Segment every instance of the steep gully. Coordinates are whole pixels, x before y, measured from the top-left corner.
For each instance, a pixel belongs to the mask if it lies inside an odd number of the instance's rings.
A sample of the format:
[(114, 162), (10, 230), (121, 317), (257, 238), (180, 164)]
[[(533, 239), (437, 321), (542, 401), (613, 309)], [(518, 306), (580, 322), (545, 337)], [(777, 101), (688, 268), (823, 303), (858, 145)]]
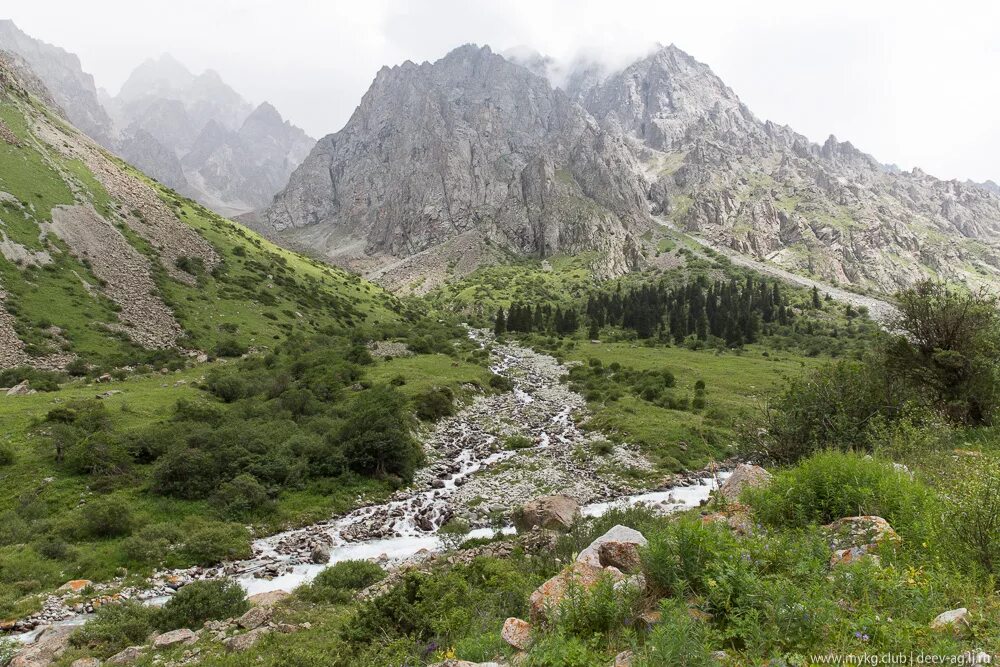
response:
[[(600, 516), (611, 507), (643, 503), (665, 513), (699, 505), (727, 473), (697, 473), (659, 491), (641, 492), (624, 483), (605, 467), (599, 469), (571, 456), (574, 451), (601, 436), (579, 430), (576, 420), (586, 415), (586, 402), (559, 380), (567, 369), (552, 358), (513, 344), (495, 344), (491, 331), (471, 330), (470, 337), (491, 350), (492, 372), (512, 379), (514, 390), (497, 395), (479, 397), (454, 416), (441, 421), (425, 441), (431, 463), (420, 473), (411, 488), (398, 492), (388, 502), (361, 507), (341, 517), (255, 540), (252, 558), (211, 567), (159, 572), (142, 587), (124, 590), (125, 597), (161, 605), (177, 587), (191, 581), (227, 577), (237, 580), (250, 594), (291, 589), (309, 580), (329, 565), (345, 560), (366, 559), (391, 567), (419, 560), (443, 547), (436, 531), (454, 515), (467, 517), (474, 528), (467, 537), (490, 536), (494, 532), (486, 515), (470, 513), (466, 507), (472, 494), (487, 494), (507, 510), (539, 490), (525, 492), (523, 485), (511, 485), (502, 476), (489, 481), (495, 469), (527, 462), (526, 475), (541, 476), (546, 485), (574, 482), (569, 493), (586, 502), (581, 511), (588, 516)], [(67, 604), (68, 595), (48, 597), (43, 611), (23, 623), (32, 629), (14, 636), (27, 644), (33, 641), (47, 624), (83, 624), (91, 615), (86, 606)], [(610, 467), (649, 465), (638, 451), (617, 447)], [(536, 444), (533, 448), (516, 452), (503, 449), (502, 439), (505, 432), (529, 436)], [(313, 563), (316, 550), (329, 555), (327, 563)]]

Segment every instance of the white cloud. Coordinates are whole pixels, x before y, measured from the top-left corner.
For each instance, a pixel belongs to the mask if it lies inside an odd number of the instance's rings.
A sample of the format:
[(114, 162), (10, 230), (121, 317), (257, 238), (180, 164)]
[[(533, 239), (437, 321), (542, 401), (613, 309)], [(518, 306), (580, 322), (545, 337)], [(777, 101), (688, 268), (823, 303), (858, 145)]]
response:
[(995, 120), (1000, 94), (996, 73), (1000, 70), (1000, 4), (957, 0), (946, 3), (856, 0), (827, 4), (772, 0), (714, 2), (559, 0), (495, 0), (491, 3), (454, 0), (331, 2), (311, 0), (178, 0), (153, 10), (133, 0), (51, 1), (7, 0), (6, 12), (26, 32), (75, 52), (101, 85), (114, 92), (142, 59), (168, 51), (196, 71), (211, 67), (251, 101), (270, 100), (285, 115), (317, 137), (342, 127), (381, 66), (435, 59), (462, 43), (490, 44), (497, 52), (523, 44), (565, 63), (584, 53), (620, 65), (658, 43), (674, 43), (711, 66), (759, 116), (789, 125), (818, 142), (832, 132), (883, 160), (908, 168), (917, 165), (938, 176), (1000, 180), (1000, 130)]

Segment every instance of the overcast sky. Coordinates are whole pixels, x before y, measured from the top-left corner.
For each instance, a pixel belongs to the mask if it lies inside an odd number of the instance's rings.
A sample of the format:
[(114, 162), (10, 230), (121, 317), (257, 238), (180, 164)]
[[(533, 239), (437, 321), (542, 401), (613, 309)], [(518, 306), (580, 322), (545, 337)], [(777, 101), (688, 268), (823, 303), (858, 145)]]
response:
[(498, 52), (524, 45), (566, 62), (584, 51), (621, 64), (658, 44), (673, 43), (711, 67), (759, 117), (786, 124), (819, 143), (832, 133), (886, 162), (922, 169), (940, 177), (1000, 180), (1000, 3), (961, 1), (935, 2), (874, 0), (826, 2), (773, 0), (694, 2), (619, 0), (520, 0), (480, 2), (469, 0), (357, 0), (350, 2), (311, 0), (174, 0), (154, 6), (134, 0), (6, 0), (1, 10), (31, 35), (75, 52), (100, 85), (115, 94), (132, 69), (146, 58), (168, 51), (196, 73), (211, 67), (251, 102), (271, 101), (282, 114), (317, 137), (341, 129), (381, 65), (435, 60), (462, 43), (488, 44)]

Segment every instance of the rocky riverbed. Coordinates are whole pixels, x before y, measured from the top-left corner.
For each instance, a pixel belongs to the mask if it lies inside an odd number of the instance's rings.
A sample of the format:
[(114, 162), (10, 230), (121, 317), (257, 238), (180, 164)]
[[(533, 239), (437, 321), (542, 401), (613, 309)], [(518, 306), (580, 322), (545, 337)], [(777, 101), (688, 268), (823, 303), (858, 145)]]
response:
[[(510, 343), (498, 344), (490, 331), (472, 330), (470, 336), (490, 351), (491, 371), (513, 381), (513, 391), (479, 397), (451, 417), (441, 420), (423, 440), (429, 462), (409, 488), (397, 492), (388, 502), (359, 508), (343, 516), (255, 541), (253, 558), (208, 568), (199, 567), (158, 573), (145, 589), (122, 589), (113, 582), (88, 588), (96, 591), (101, 605), (131, 598), (160, 603), (177, 588), (193, 580), (227, 577), (238, 579), (251, 594), (281, 589), (291, 590), (334, 562), (356, 559), (376, 560), (388, 567), (423, 559), (442, 547), (436, 531), (455, 516), (465, 521), (472, 529), (470, 537), (490, 535), (509, 520), (510, 511), (536, 496), (557, 492), (573, 497), (589, 516), (603, 513), (615, 502), (643, 502), (667, 511), (695, 505), (706, 499), (717, 480), (702, 474), (676, 478), (668, 490), (645, 492), (632, 486), (622, 473), (651, 470), (650, 462), (636, 449), (619, 445), (597, 451), (594, 444), (605, 439), (578, 426), (588, 415), (585, 400), (560, 381), (568, 369), (551, 357)], [(81, 599), (80, 591), (66, 591), (49, 597), (42, 612), (19, 622), (16, 630), (24, 631), (55, 622), (67, 623), (94, 610), (93, 600)], [(526, 446), (513, 450), (506, 448), (511, 435), (527, 439)]]

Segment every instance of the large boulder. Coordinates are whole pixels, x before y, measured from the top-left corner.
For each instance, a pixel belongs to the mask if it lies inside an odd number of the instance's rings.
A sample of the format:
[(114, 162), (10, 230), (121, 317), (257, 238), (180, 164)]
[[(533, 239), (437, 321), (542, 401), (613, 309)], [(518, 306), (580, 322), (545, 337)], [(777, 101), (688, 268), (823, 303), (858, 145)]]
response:
[(282, 600), (290, 596), (289, 592), (282, 590), (275, 590), (255, 594), (248, 597), (247, 600), (251, 606), (272, 607)]
[(329, 562), (331, 555), (330, 547), (323, 544), (317, 544), (312, 547), (310, 554), (310, 559), (313, 564), (324, 564)]
[(531, 595), (529, 600), (531, 621), (536, 622), (542, 622), (549, 619), (572, 588), (589, 590), (595, 586), (603, 575), (615, 577), (613, 572), (585, 562), (575, 562), (537, 588)]
[(720, 486), (718, 490), (718, 496), (727, 502), (737, 502), (744, 490), (751, 488), (759, 488), (767, 485), (772, 480), (772, 475), (762, 467), (748, 464), (740, 464)]
[(623, 572), (628, 573), (634, 572), (641, 569), (640, 544), (636, 542), (611, 540), (600, 544), (598, 550), (599, 561), (602, 567), (614, 567)]
[(68, 646), (70, 636), (75, 628), (71, 626), (58, 626), (52, 625), (41, 631), (34, 643), (21, 650), (9, 663), (9, 667), (37, 667), (50, 664), (62, 656)]
[(154, 648), (159, 649), (163, 649), (182, 644), (191, 644), (197, 642), (198, 636), (191, 629), (184, 628), (164, 633), (159, 635), (154, 638), (152, 643)]
[(511, 617), (506, 619), (501, 631), (501, 637), (506, 643), (514, 648), (525, 652), (529, 647), (531, 643), (531, 633), (532, 629), (531, 624), (519, 618)]
[(514, 521), (519, 531), (525, 531), (536, 527), (555, 530), (568, 530), (580, 518), (580, 507), (576, 500), (566, 495), (558, 494), (536, 498), (521, 506), (514, 514)]
[(823, 527), (829, 537), (829, 543), (832, 550), (830, 566), (852, 563), (862, 558), (878, 559), (874, 552), (883, 542), (900, 540), (899, 536), (884, 518), (876, 516), (854, 516), (840, 519)]
[(597, 567), (603, 567), (607, 565), (612, 565), (624, 571), (629, 571), (614, 563), (602, 563), (600, 553), (602, 545), (613, 542), (618, 544), (614, 547), (609, 547), (608, 555), (620, 555), (625, 558), (624, 553), (631, 548), (624, 545), (634, 545), (635, 555), (638, 556), (638, 549), (648, 543), (647, 539), (638, 531), (622, 525), (616, 525), (594, 541), (577, 556), (577, 562)]
[(239, 627), (249, 630), (255, 629), (264, 625), (270, 621), (273, 614), (272, 608), (260, 605), (252, 607), (238, 619), (236, 622)]
[(28, 380), (26, 380), (10, 388), (6, 392), (6, 396), (15, 396), (30, 395), (36, 392), (31, 388)]

